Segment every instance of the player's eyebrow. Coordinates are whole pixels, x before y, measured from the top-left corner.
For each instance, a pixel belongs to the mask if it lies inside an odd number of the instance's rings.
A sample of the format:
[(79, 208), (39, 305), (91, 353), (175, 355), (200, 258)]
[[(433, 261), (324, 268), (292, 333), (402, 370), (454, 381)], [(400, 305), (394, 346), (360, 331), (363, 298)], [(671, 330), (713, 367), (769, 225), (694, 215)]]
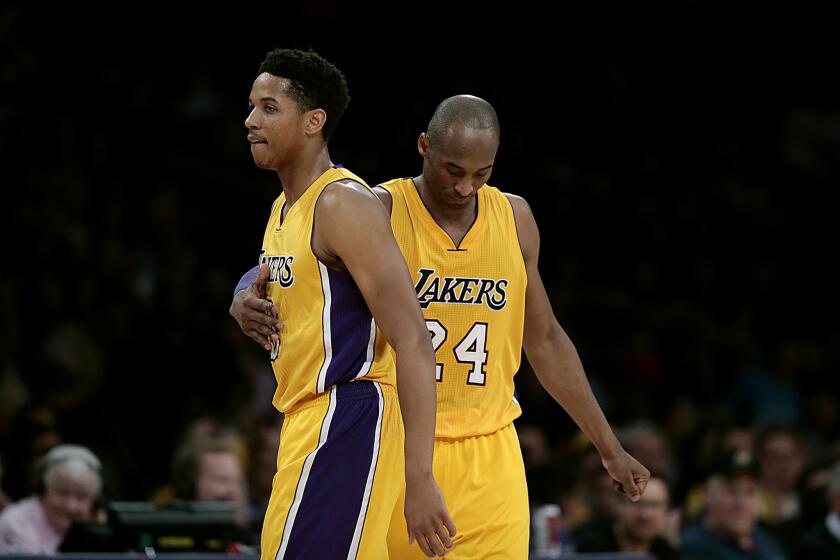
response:
[[(459, 170), (465, 169), (455, 163), (451, 162), (446, 162), (446, 165), (453, 167)], [(478, 171), (481, 171), (488, 170), (493, 167), (493, 164), (488, 165), (488, 166), (478, 169)]]
[[(272, 102), (276, 103), (279, 102), (275, 98), (268, 96), (259, 99), (259, 101), (266, 102)], [(249, 103), (253, 104), (253, 103), (249, 96)]]

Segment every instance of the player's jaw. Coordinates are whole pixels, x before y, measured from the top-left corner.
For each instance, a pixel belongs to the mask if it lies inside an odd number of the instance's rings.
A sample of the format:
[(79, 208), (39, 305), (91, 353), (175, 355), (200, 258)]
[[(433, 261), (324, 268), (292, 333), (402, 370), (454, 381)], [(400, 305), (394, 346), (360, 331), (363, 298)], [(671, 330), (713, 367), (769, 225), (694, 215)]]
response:
[(273, 170), (277, 170), (282, 167), (292, 158), (294, 153), (296, 153), (295, 144), (287, 135), (281, 134), (270, 134), (274, 131), (266, 130), (250, 130), (247, 135), (247, 140), (249, 143), (252, 156), (256, 166), (262, 169)]
[(477, 189), (473, 187), (465, 187), (462, 185), (455, 185), (445, 193), (445, 199), (447, 203), (455, 207), (462, 208), (472, 203), (476, 197)]
[(257, 167), (264, 169), (268, 169), (273, 168), (269, 161), (273, 160), (271, 147), (269, 145), (267, 140), (259, 135), (252, 132), (249, 132), (247, 136), (252, 156)]

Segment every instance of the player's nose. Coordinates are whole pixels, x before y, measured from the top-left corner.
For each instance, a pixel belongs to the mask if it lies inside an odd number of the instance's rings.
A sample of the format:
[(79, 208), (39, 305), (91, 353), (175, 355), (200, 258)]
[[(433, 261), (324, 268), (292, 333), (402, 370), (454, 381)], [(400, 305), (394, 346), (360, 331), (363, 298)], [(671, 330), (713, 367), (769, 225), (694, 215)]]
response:
[(472, 193), (474, 189), (473, 185), (469, 182), (456, 183), (455, 187), (456, 191), (462, 196), (464, 197), (468, 196)]
[(255, 117), (254, 118), (255, 113), (255, 109), (252, 109), (249, 113), (244, 122), (245, 126), (248, 130), (258, 128)]

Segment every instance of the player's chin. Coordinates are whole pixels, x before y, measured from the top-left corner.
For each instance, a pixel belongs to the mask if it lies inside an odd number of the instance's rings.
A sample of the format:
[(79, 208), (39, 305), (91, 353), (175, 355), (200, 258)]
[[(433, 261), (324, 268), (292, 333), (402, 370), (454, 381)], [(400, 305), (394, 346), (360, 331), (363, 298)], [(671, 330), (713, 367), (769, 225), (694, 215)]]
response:
[(473, 202), (475, 197), (473, 193), (470, 196), (464, 197), (457, 195), (451, 197), (452, 204), (459, 207), (463, 207), (467, 206)]
[(260, 157), (259, 155), (253, 153), (253, 148), (252, 153), (255, 165), (259, 168), (264, 169), (273, 169), (270, 160), (264, 157)]

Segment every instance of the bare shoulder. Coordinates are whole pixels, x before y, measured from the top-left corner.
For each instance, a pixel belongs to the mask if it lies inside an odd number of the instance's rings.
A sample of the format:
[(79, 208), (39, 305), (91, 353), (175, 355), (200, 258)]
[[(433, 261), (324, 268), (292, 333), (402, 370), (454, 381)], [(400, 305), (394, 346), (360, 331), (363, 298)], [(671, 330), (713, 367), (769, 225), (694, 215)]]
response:
[(331, 183), (325, 187), (321, 195), (321, 199), (328, 198), (353, 200), (360, 196), (370, 198), (370, 189), (364, 185), (351, 179), (343, 179)]
[(374, 195), (368, 187), (355, 181), (348, 179), (333, 182), (326, 186), (320, 195), (317, 204), (317, 212), (322, 214), (325, 210), (329, 213), (340, 212), (350, 210), (356, 211), (371, 206), (381, 206)]
[(508, 193), (503, 193), (507, 198), (511, 205), (518, 230), (521, 232), (523, 229), (528, 230), (532, 229), (536, 230), (536, 223), (530, 206), (526, 200), (520, 196)]
[(344, 264), (338, 262), (344, 261), (359, 247), (368, 247), (383, 231), (390, 232), (390, 223), (382, 204), (368, 187), (353, 180), (340, 180), (327, 185), (319, 196), (315, 209), (315, 223), (313, 229), (312, 247), (317, 258), (329, 266), (344, 268)]
[(532, 215), (531, 211), (530, 206), (526, 200), (521, 196), (505, 192), (503, 193), (510, 203), (513, 209), (515, 215), (518, 217), (519, 215), (524, 213), (528, 215)]
[(521, 250), (527, 263), (529, 259), (537, 254), (539, 250), (539, 232), (532, 212), (530, 206), (524, 198), (520, 196), (508, 193), (503, 193), (507, 198), (510, 203), (512, 208)]
[(351, 210), (355, 211), (371, 207), (380, 208), (384, 205), (390, 215), (392, 204), (391, 194), (385, 189), (379, 186), (371, 188), (350, 179), (333, 182), (327, 186), (321, 194), (318, 204), (319, 209), (325, 209), (329, 212), (345, 210)]
[(372, 188), (373, 191), (380, 200), (385, 206), (389, 214), (391, 213), (393, 202), (392, 195), (388, 190), (381, 186), (377, 185)]

